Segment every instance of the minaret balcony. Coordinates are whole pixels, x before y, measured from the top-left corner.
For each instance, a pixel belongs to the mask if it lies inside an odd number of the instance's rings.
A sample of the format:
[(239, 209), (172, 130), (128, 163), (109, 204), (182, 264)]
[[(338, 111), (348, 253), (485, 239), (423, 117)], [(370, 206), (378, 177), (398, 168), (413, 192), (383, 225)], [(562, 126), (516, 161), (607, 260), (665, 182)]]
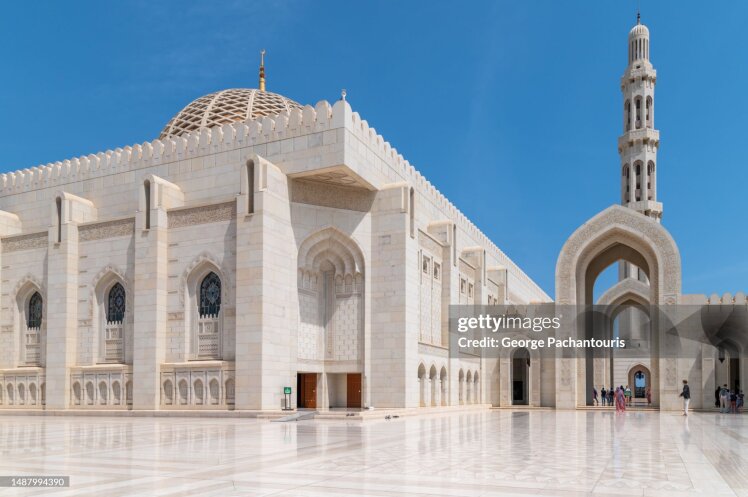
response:
[(657, 214), (657, 217), (659, 217), (663, 211), (663, 206), (661, 202), (654, 201), (650, 200), (639, 200), (641, 201), (630, 202), (624, 205), (627, 207), (643, 213), (648, 213)]
[(625, 133), (618, 138), (618, 144), (619, 148), (623, 148), (626, 145), (636, 142), (648, 142), (653, 141), (655, 144), (659, 145), (659, 131), (648, 127), (642, 127), (642, 128), (630, 130)]
[(630, 66), (621, 78), (621, 86), (622, 88), (633, 81), (642, 80), (650, 80), (656, 82), (657, 72), (649, 61), (638, 61)]

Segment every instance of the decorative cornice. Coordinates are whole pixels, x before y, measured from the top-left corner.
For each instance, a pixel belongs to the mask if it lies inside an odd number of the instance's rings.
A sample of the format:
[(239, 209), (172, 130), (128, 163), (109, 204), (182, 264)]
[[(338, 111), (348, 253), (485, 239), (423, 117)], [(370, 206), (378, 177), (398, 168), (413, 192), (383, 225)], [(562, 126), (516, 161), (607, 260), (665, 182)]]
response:
[(168, 212), (168, 228), (171, 229), (187, 226), (232, 220), (236, 215), (236, 207), (233, 201), (225, 203), (174, 210)]
[(45, 230), (45, 232), (32, 233), (12, 236), (2, 238), (2, 252), (4, 253), (41, 248), (46, 248), (48, 244), (48, 234)]
[(84, 242), (104, 239), (122, 236), (132, 236), (135, 229), (135, 222), (134, 218), (129, 218), (84, 225), (79, 226), (79, 242)]

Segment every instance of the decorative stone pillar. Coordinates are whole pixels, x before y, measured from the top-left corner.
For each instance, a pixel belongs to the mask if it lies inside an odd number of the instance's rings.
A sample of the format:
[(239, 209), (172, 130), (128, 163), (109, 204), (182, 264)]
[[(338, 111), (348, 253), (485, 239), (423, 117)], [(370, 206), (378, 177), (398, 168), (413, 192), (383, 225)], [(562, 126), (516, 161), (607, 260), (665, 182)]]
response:
[(160, 404), (160, 370), (165, 357), (167, 317), (168, 275), (168, 223), (167, 208), (183, 206), (183, 195), (177, 186), (153, 175), (148, 175), (144, 180), (140, 193), (140, 208), (136, 215), (135, 238), (134, 294), (133, 367), (133, 410), (149, 410), (158, 409)]
[(46, 405), (48, 409), (66, 409), (70, 403), (70, 367), (76, 363), (78, 331), (78, 263), (79, 259), (78, 244), (78, 223), (96, 220), (96, 210), (92, 202), (65, 192), (58, 192), (52, 207), (52, 221), (49, 231), (49, 241), (47, 271), (46, 319)]
[(371, 314), (371, 326), (378, 339), (371, 342), (371, 353), (366, 360), (372, 364), (370, 383), (372, 405), (376, 407), (416, 407), (420, 405), (419, 385), (417, 379), (418, 364), (419, 304), (419, 279), (417, 229), (412, 238), (409, 233), (409, 185), (398, 183), (377, 192), (372, 210), (371, 270), (368, 274), (371, 280)]
[(241, 185), (242, 189), (237, 201), (236, 272), (236, 409), (255, 409), (276, 410), (282, 407), (284, 387), (297, 385), (294, 366), (297, 355), (297, 333), (295, 321), (298, 311), (296, 293), (297, 284), (296, 271), (297, 246), (291, 227), (287, 177), (277, 166), (256, 155), (250, 155), (241, 163), (244, 173), (237, 172), (237, 178), (245, 178), (251, 174), (254, 181)]

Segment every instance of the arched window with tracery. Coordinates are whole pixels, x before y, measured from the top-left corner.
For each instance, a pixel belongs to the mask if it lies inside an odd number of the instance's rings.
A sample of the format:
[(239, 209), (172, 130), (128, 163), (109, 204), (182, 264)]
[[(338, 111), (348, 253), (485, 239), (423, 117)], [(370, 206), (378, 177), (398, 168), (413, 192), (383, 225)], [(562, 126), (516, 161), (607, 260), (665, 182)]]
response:
[(41, 337), (43, 317), (43, 299), (38, 291), (32, 294), (28, 301), (26, 312), (25, 349), (25, 363), (31, 365), (38, 365), (41, 360)]
[(109, 361), (120, 362), (124, 362), (124, 327), (126, 308), (126, 293), (124, 288), (121, 283), (117, 282), (109, 290), (106, 301), (105, 315), (105, 327), (104, 342), (105, 360)]
[(220, 352), (221, 320), (221, 299), (222, 285), (220, 277), (214, 272), (210, 272), (200, 281), (198, 300), (197, 355), (200, 358), (219, 358)]
[(635, 200), (640, 202), (642, 195), (642, 167), (641, 163), (635, 163)]
[(629, 164), (624, 164), (622, 171), (622, 198), (624, 204), (630, 202), (630, 169)]

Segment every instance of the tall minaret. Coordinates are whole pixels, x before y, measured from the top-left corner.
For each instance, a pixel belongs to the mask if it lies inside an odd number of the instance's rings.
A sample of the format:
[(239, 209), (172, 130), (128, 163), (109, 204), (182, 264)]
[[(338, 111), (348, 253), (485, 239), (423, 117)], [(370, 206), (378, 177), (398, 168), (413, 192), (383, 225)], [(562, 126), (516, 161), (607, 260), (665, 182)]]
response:
[(621, 161), (621, 204), (659, 221), (662, 216), (662, 204), (657, 201), (657, 150), (659, 146), (659, 132), (654, 127), (654, 91), (657, 74), (650, 61), (650, 40), (648, 28), (640, 22), (640, 15), (637, 13), (637, 23), (630, 31), (628, 37), (628, 66), (621, 80), (621, 88), (623, 95), (623, 133), (618, 140), (618, 149)]

